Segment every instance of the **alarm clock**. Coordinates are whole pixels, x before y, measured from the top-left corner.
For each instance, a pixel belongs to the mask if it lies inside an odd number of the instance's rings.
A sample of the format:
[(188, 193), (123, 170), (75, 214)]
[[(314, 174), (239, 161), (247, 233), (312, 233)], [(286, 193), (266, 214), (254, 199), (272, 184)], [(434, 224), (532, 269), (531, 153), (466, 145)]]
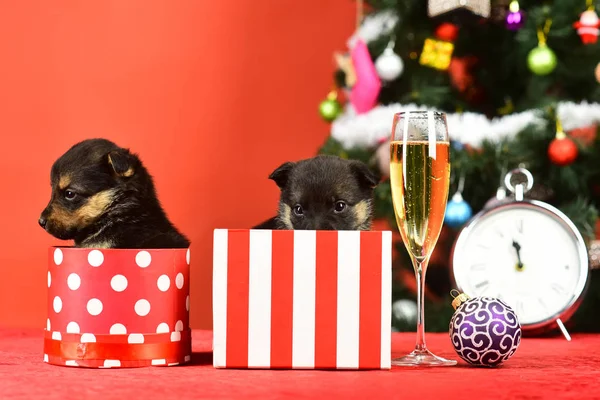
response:
[[(524, 199), (522, 195), (533, 187), (533, 178), (530, 172), (522, 167), (506, 173), (504, 184), (508, 190), (514, 194), (473, 216), (460, 231), (454, 243), (451, 253), (451, 280), (458, 289), (472, 297), (485, 296), (499, 298), (513, 308), (521, 324), (523, 333), (540, 333), (560, 328), (569, 340), (564, 324), (580, 305), (588, 284), (589, 271), (587, 247), (579, 231), (566, 215), (551, 205), (541, 201)], [(527, 181), (513, 186), (512, 178), (518, 174), (523, 175)]]

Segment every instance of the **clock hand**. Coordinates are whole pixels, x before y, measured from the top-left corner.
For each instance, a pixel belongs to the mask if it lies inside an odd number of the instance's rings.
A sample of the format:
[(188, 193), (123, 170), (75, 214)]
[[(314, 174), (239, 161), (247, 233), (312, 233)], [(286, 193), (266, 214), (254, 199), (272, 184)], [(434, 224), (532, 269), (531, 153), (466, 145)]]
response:
[(520, 254), (521, 246), (517, 242), (513, 240), (512, 243), (512, 245), (515, 249), (517, 254), (518, 262), (517, 267), (519, 270), (523, 269), (523, 264), (521, 260)]

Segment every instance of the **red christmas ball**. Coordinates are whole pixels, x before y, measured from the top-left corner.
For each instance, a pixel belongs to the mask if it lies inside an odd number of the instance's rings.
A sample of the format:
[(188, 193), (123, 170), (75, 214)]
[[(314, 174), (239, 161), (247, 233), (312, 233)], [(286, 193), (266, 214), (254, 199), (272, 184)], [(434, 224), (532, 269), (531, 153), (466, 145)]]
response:
[(567, 137), (557, 138), (553, 139), (548, 148), (548, 155), (551, 161), (555, 164), (563, 166), (568, 165), (575, 161), (578, 155), (578, 150), (577, 146), (574, 141)]
[(441, 24), (436, 28), (435, 32), (435, 36), (442, 40), (452, 42), (457, 38), (458, 34), (458, 27), (451, 23), (446, 22)]

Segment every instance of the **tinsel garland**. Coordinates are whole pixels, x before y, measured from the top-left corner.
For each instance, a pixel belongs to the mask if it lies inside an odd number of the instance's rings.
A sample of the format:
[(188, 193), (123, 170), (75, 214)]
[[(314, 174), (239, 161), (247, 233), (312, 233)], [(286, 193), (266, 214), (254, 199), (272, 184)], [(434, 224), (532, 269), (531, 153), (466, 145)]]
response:
[(367, 15), (364, 19), (361, 25), (353, 35), (348, 39), (347, 44), (348, 48), (353, 48), (356, 41), (360, 39), (366, 43), (368, 43), (376, 39), (381, 35), (387, 35), (392, 31), (399, 20), (397, 13), (391, 10), (385, 10), (383, 11), (377, 12)]
[[(340, 142), (345, 149), (360, 148), (373, 148), (382, 141), (390, 137), (393, 118), (394, 114), (402, 111), (435, 110), (435, 108), (410, 104), (392, 104), (378, 106), (366, 113), (358, 115), (353, 111), (350, 105), (346, 106), (345, 112), (332, 123), (331, 132), (331, 137)], [(540, 125), (545, 122), (541, 110), (533, 109), (496, 118), (490, 120), (485, 115), (471, 112), (457, 113), (447, 113), (447, 121), (450, 139), (466, 144), (477, 147), (485, 140), (492, 142), (499, 142), (504, 139), (510, 139), (530, 125)], [(587, 103), (559, 102), (556, 106), (557, 116), (561, 121), (565, 131), (589, 126), (600, 121), (600, 103)]]

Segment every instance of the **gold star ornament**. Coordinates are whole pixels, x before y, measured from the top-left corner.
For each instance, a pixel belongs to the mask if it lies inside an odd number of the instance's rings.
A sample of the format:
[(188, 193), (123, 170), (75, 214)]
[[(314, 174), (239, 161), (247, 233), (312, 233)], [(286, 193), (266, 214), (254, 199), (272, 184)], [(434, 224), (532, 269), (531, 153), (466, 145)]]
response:
[(467, 9), (473, 13), (481, 16), (487, 18), (490, 16), (491, 6), (490, 0), (429, 0), (428, 5), (428, 13), (429, 17), (433, 17), (461, 8)]
[(422, 65), (434, 68), (440, 70), (447, 70), (452, 59), (452, 55), (454, 48), (454, 44), (450, 42), (438, 40), (431, 38), (426, 38), (424, 44), (419, 61), (419, 63)]

